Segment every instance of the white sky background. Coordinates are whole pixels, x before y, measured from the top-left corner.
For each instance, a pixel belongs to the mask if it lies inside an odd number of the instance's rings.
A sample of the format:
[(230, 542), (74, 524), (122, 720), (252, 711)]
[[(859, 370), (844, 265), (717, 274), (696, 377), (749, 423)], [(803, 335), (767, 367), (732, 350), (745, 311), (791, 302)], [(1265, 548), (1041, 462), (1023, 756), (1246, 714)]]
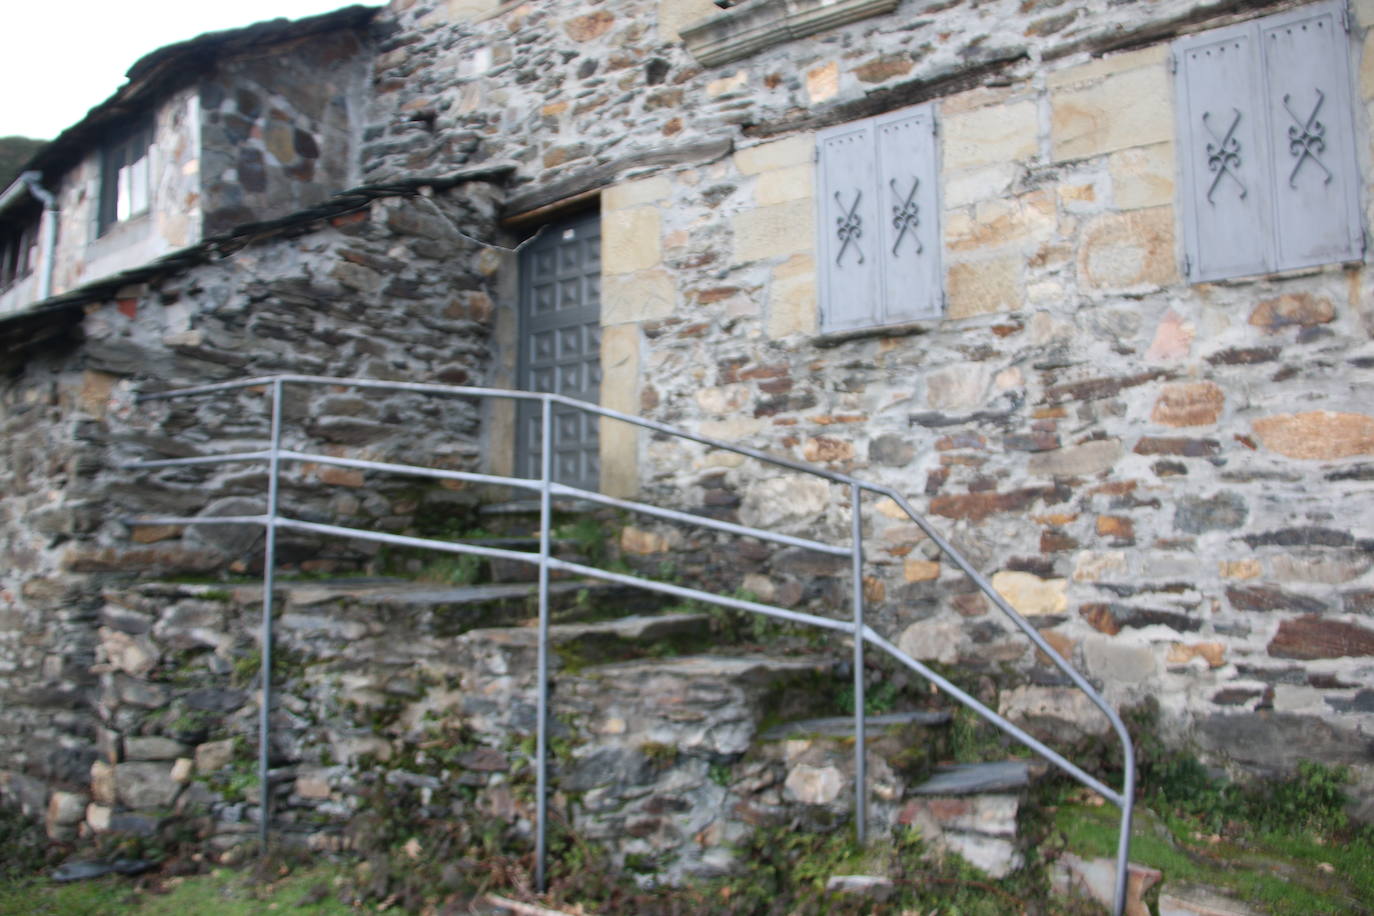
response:
[[(349, 0), (233, 0), (224, 3), (190, 0), (13, 0), (5, 4), (0, 42), (0, 136), (16, 135), (51, 140), (112, 94), (125, 81), (124, 73), (139, 59), (155, 49), (212, 31), (237, 28), (273, 18), (295, 19), (351, 6)], [(382, 0), (358, 0), (365, 5), (379, 5)]]

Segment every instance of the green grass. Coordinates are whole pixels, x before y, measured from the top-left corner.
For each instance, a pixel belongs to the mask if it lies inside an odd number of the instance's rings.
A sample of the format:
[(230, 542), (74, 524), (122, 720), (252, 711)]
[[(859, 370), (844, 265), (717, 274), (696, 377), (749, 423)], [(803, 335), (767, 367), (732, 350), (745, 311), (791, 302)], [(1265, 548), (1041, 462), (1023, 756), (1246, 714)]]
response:
[(274, 881), (255, 884), (251, 874), (220, 868), (204, 875), (168, 879), (155, 889), (144, 888), (134, 880), (114, 877), (65, 885), (55, 884), (43, 878), (0, 885), (0, 916), (208, 916), (257, 916), (264, 913), (297, 914), (301, 916), (335, 916), (376, 911), (371, 907), (361, 908), (341, 902), (339, 889), (345, 871), (339, 866), (325, 865), (292, 872)]
[[(1369, 863), (1374, 861), (1374, 845), (1359, 837), (1335, 841), (1314, 831), (1264, 831), (1239, 822), (1230, 822), (1225, 836), (1204, 831), (1198, 818), (1173, 814), (1162, 817), (1150, 809), (1137, 806), (1132, 834), (1131, 861), (1161, 870), (1165, 886), (1172, 882), (1195, 882), (1228, 891), (1241, 900), (1262, 904), (1274, 914), (1367, 914), (1374, 905), (1374, 878)], [(1069, 850), (1085, 857), (1115, 857), (1119, 812), (1111, 805), (1064, 804), (1055, 812), (1054, 825), (1063, 834)]]

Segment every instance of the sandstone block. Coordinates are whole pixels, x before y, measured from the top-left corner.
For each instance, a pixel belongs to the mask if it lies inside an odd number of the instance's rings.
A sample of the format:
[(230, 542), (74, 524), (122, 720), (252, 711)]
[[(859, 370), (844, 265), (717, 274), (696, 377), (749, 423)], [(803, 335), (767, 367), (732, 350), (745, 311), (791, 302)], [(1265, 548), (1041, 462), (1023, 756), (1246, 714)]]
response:
[(1156, 423), (1177, 427), (1212, 425), (1219, 420), (1225, 401), (1225, 395), (1219, 386), (1210, 382), (1172, 384), (1164, 386), (1152, 410), (1151, 419)]
[(602, 285), (602, 313), (601, 320), (603, 325), (615, 325), (667, 318), (674, 314), (677, 298), (676, 289), (668, 273), (660, 269), (650, 269), (631, 274), (604, 277)]
[(799, 764), (791, 769), (785, 780), (785, 786), (789, 794), (804, 804), (817, 805), (827, 805), (835, 801), (846, 788), (846, 780), (838, 768), (833, 766), (820, 767), (803, 764)]
[(998, 699), (998, 712), (1016, 724), (1022, 725), (1036, 734), (1043, 735), (1076, 736), (1108, 733), (1111, 727), (1107, 719), (1088, 697), (1075, 688), (1057, 687), (1024, 686), (1001, 692)]
[(783, 139), (745, 148), (735, 152), (733, 158), (737, 169), (745, 175), (756, 175), (767, 171), (807, 165), (813, 162), (815, 146), (814, 135), (802, 132)]
[(734, 258), (737, 263), (780, 257), (814, 250), (814, 212), (809, 198), (746, 210), (736, 215), (732, 222), (735, 244)]
[(131, 808), (163, 808), (172, 806), (182, 787), (171, 778), (172, 764), (160, 762), (130, 762), (115, 765), (115, 780), (119, 802)]
[(812, 477), (799, 477), (795, 476), (772, 478), (752, 483), (746, 489), (740, 512), (742, 522), (752, 527), (767, 528), (798, 523), (813, 524), (823, 516), (830, 502), (830, 487), (826, 481)]
[(475, 19), (494, 11), (498, 8), (502, 0), (447, 0), (447, 12), (450, 21), (461, 21)]
[(659, 0), (657, 21), (660, 40), (666, 42), (677, 42), (680, 37), (679, 33), (682, 28), (721, 13), (711, 0)]
[(1365, 414), (1314, 411), (1302, 413), (1271, 416), (1254, 421), (1253, 429), (1265, 447), (1286, 457), (1303, 460), (1332, 460), (1361, 455), (1374, 454), (1374, 417)]
[(918, 582), (935, 580), (939, 578), (941, 568), (939, 563), (926, 560), (907, 557), (903, 565), (903, 575), (906, 582)]
[(979, 364), (960, 364), (929, 373), (926, 377), (926, 403), (933, 410), (955, 410), (977, 407), (984, 403), (989, 383), (987, 366)]
[(1335, 315), (1334, 307), (1330, 299), (1303, 292), (1285, 294), (1258, 302), (1251, 314), (1249, 323), (1270, 333), (1276, 332), (1286, 327), (1295, 326), (1305, 328), (1334, 321)]
[(1083, 644), (1083, 658), (1089, 673), (1109, 683), (1138, 683), (1151, 678), (1156, 674), (1157, 664), (1154, 652), (1150, 646), (1131, 643), (1120, 637), (1099, 636), (1086, 638)]
[(803, 445), (803, 456), (806, 461), (813, 463), (828, 463), (848, 461), (854, 457), (854, 449), (850, 442), (829, 437), (810, 437)]
[(615, 20), (614, 14), (607, 10), (603, 9), (588, 14), (574, 17), (564, 22), (564, 30), (569, 37), (577, 42), (587, 42), (603, 36), (611, 27)]
[(944, 176), (942, 200), (943, 206), (951, 211), (980, 201), (998, 199), (1005, 195), (1017, 176), (1016, 164), (1009, 162), (997, 163)]
[(117, 791), (114, 765), (101, 761), (96, 761), (91, 764), (90, 775), (90, 785), (92, 798), (97, 802), (104, 805), (115, 805), (117, 798)]
[(839, 68), (837, 63), (833, 61), (808, 71), (805, 78), (805, 83), (808, 97), (812, 105), (820, 104), (834, 97), (839, 92)]
[(1066, 591), (1067, 579), (1044, 579), (1026, 572), (1014, 571), (1002, 571), (994, 575), (991, 581), (994, 588), (1012, 607), (1024, 616), (1061, 614), (1068, 606)]
[(771, 170), (763, 173), (758, 177), (755, 189), (755, 203), (761, 206), (765, 206), (803, 199), (809, 200), (813, 199), (814, 173), (814, 165), (808, 164)]
[(146, 676), (156, 665), (160, 657), (158, 649), (147, 636), (132, 636), (120, 631), (102, 626), (99, 631), (102, 649), (108, 663), (116, 669), (138, 678)]
[(1173, 141), (1174, 125), (1171, 94), (1164, 89), (1170, 84), (1166, 63), (1168, 47), (1162, 44), (1141, 52), (1116, 55), (1051, 75), (1049, 79), (1051, 112), (1051, 139), (1055, 161), (1096, 156), (1116, 150)]
[(1075, 562), (1075, 569), (1072, 577), (1074, 581), (1085, 582), (1092, 582), (1109, 580), (1113, 577), (1127, 575), (1128, 567), (1126, 553), (1119, 551), (1099, 552), (1085, 551), (1077, 555)]
[(1210, 668), (1220, 667), (1225, 664), (1225, 646), (1218, 642), (1208, 642), (1196, 644), (1175, 643), (1171, 645), (1166, 658), (1167, 664), (1186, 664), (1195, 658), (1202, 658)]
[(707, 95), (712, 98), (716, 98), (734, 90), (744, 87), (747, 83), (747, 73), (743, 70), (739, 70), (729, 76), (724, 77), (708, 82), (706, 88)]
[(998, 163), (1007, 163), (1032, 157), (1038, 151), (1038, 105), (1033, 99), (1004, 105), (984, 107), (956, 114), (946, 114), (941, 121), (943, 140), (943, 169), (951, 171)]
[(952, 264), (946, 273), (947, 317), (954, 320), (999, 312), (1016, 310), (1022, 303), (1021, 265), (1024, 259), (1016, 255), (977, 261)]
[(1172, 205), (1174, 198), (1174, 179), (1176, 168), (1173, 143), (1160, 143), (1149, 146), (1132, 148), (1111, 154), (1108, 159), (1108, 168), (1112, 179), (1113, 201), (1118, 210), (1128, 210)]
[(1111, 439), (1088, 442), (1084, 444), (1035, 453), (1031, 456), (1028, 466), (1030, 473), (1039, 476), (1090, 476), (1109, 470), (1123, 455), (1121, 440)]
[(662, 258), (662, 218), (658, 207), (642, 206), (607, 212), (602, 216), (602, 273), (606, 276), (631, 273), (658, 265)]
[(638, 555), (644, 555), (664, 553), (670, 549), (671, 545), (666, 537), (660, 534), (631, 526), (627, 526), (622, 530), (620, 540), (620, 547), (625, 552)]
[(814, 258), (809, 254), (795, 254), (773, 269), (768, 294), (767, 334), (772, 340), (796, 334), (815, 334), (818, 322), (818, 305)]
[(958, 661), (960, 647), (963, 635), (961, 625), (953, 621), (926, 620), (913, 623), (904, 629), (897, 641), (899, 649), (918, 661), (933, 661), (945, 664), (952, 664)]
[[(634, 324), (615, 324), (602, 329), (602, 405), (629, 414), (639, 414), (640, 328)], [(639, 431), (629, 424), (604, 417), (600, 422), (599, 445), (602, 490), (611, 496), (632, 497), (638, 491), (638, 467)]]
[(217, 771), (229, 765), (232, 761), (235, 754), (234, 742), (231, 738), (218, 741), (208, 742), (197, 746), (194, 752), (194, 757), (197, 774), (206, 775)]
[(626, 182), (610, 187), (603, 192), (601, 198), (602, 213), (639, 207), (660, 202), (669, 197), (672, 185), (668, 178), (661, 176), (655, 176), (647, 178)]
[(1250, 559), (1235, 561), (1220, 561), (1219, 566), (1219, 574), (1222, 578), (1239, 579), (1243, 580), (1258, 578), (1263, 574), (1263, 568), (1258, 560)]
[(1093, 219), (1083, 229), (1078, 258), (1080, 280), (1089, 288), (1101, 291), (1124, 290), (1168, 285), (1179, 280), (1174, 257), (1175, 241), (1173, 208), (1166, 206), (1118, 213), (1107, 213)]
[(86, 823), (94, 833), (107, 832), (110, 828), (111, 819), (113, 812), (108, 806), (91, 803), (86, 810)]

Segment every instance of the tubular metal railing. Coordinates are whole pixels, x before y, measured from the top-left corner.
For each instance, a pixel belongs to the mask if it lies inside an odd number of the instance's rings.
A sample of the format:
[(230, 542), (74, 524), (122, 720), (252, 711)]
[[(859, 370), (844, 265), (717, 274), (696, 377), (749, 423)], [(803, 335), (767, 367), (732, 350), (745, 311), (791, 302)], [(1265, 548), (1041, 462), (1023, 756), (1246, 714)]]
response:
[[(855, 825), (858, 841), (866, 841), (864, 645), (876, 647), (1118, 807), (1121, 811), (1114, 907), (1117, 916), (1124, 912), (1136, 771), (1132, 741), (1119, 715), (1098, 693), (901, 494), (891, 488), (560, 395), (499, 389), (304, 375), (284, 374), (143, 394), (138, 401), (192, 397), (248, 388), (265, 388), (270, 392), (271, 412), (269, 448), (243, 452), (131, 462), (126, 470), (265, 461), (269, 471), (267, 506), (264, 515), (128, 518), (128, 525), (254, 524), (265, 527), (262, 627), (262, 697), (259, 726), (260, 834), (265, 849), (270, 821), (269, 757), (272, 643), (277, 530), (291, 529), (387, 544), (525, 562), (538, 565), (536, 885), (542, 891), (545, 885), (548, 783), (549, 625), (549, 576), (552, 569), (831, 630), (854, 637)], [(874, 631), (864, 620), (862, 498), (864, 493), (890, 498), (1026, 637), (1106, 716), (1121, 743), (1124, 769), (1122, 790), (1114, 790)], [(552, 480), (552, 417), (554, 404), (581, 410), (847, 486), (851, 509), (850, 543), (842, 546), (728, 522), (572, 487)], [(839, 620), (575, 563), (552, 556), (551, 549), (552, 499), (558, 495), (665, 519), (851, 559), (853, 619)], [(540, 479), (521, 478), (331, 456), (282, 447), (283, 388), (286, 384), (342, 387), (464, 397), (535, 401), (542, 405)], [(474, 544), (456, 543), (338, 526), (284, 517), (279, 510), (279, 480), (284, 460), (524, 489), (539, 493), (540, 532), (538, 553)]]

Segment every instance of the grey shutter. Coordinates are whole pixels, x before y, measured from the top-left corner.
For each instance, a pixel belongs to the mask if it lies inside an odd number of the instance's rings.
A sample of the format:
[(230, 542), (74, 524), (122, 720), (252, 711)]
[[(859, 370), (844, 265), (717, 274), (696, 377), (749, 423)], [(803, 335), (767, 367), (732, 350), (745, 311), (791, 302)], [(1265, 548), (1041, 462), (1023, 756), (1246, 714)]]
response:
[(823, 332), (870, 326), (878, 321), (880, 284), (879, 279), (881, 234), (879, 230), (872, 121), (862, 121), (829, 129), (818, 134), (817, 205), (818, 258), (817, 271)]
[(1357, 174), (1349, 66), (1349, 43), (1342, 24), (1341, 7), (1326, 3), (1267, 18), (1259, 23), (1264, 77), (1264, 96), (1269, 124), (1277, 268), (1293, 268), (1360, 257), (1362, 234), (1358, 204), (1361, 190)]
[(1180, 191), (1185, 251), (1191, 264), (1190, 279), (1196, 281), (1267, 272), (1273, 266), (1269, 162), (1265, 150), (1265, 115), (1259, 100), (1257, 33), (1255, 24), (1244, 24), (1183, 39), (1175, 44), (1178, 87), (1178, 150), (1182, 183)]
[(939, 233), (939, 173), (933, 109), (928, 105), (883, 116), (875, 120), (880, 232), (875, 254), (882, 262), (881, 322), (936, 318), (941, 314), (941, 257), (942, 239)]

